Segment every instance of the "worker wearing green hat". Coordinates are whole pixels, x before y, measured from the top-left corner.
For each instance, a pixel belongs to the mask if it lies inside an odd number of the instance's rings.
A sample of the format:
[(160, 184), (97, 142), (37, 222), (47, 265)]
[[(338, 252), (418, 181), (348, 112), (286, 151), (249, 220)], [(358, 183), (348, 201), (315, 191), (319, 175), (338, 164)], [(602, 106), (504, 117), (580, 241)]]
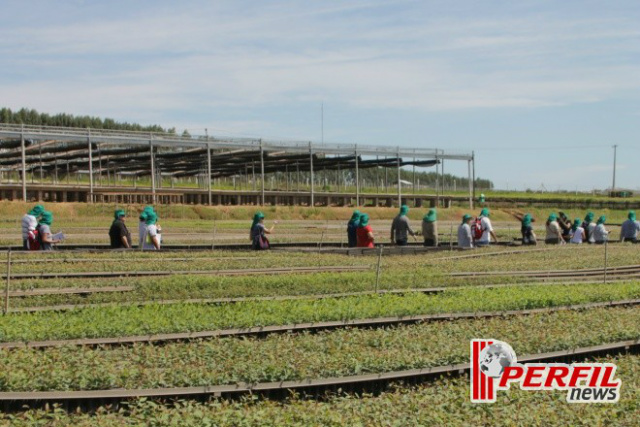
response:
[(37, 204), (23, 216), (21, 222), (21, 226), (23, 245), (23, 250), (29, 250), (29, 235), (31, 234), (33, 239), (33, 234), (37, 227), (39, 218), (45, 210), (43, 205)]
[(250, 231), (250, 239), (252, 243), (252, 250), (264, 250), (270, 248), (270, 243), (266, 235), (267, 234), (272, 234), (276, 223), (277, 225), (277, 221), (275, 221), (271, 228), (267, 229), (264, 223), (265, 216), (262, 212), (258, 211), (254, 215)]
[(548, 218), (546, 222), (546, 233), (545, 244), (562, 244), (566, 243), (562, 236), (562, 231), (560, 226), (558, 223), (558, 218), (555, 213), (551, 213)]
[(470, 223), (472, 219), (472, 216), (468, 214), (463, 214), (462, 221), (458, 228), (458, 247), (463, 248), (473, 248), (473, 239), (471, 231)]
[(422, 225), (422, 233), (425, 247), (437, 247), (438, 245), (437, 217), (437, 212), (435, 208), (431, 208), (428, 212), (423, 218)]
[(53, 250), (53, 244), (60, 243), (62, 240), (54, 239), (50, 228), (53, 222), (54, 217), (52, 213), (48, 211), (43, 211), (40, 218), (37, 228), (38, 236), (40, 243), (40, 250), (48, 251)]
[(399, 246), (406, 246), (408, 243), (408, 235), (411, 235), (415, 240), (415, 232), (411, 229), (407, 215), (409, 211), (409, 207), (406, 205), (401, 205), (399, 213), (392, 222), (390, 233), (390, 241), (395, 244)]
[(353, 210), (352, 216), (347, 225), (348, 247), (352, 248), (357, 246), (357, 230), (359, 226), (361, 213), (357, 210)]
[(572, 228), (570, 242), (572, 244), (582, 244), (586, 239), (586, 234), (584, 228), (582, 227), (582, 223), (580, 218), (576, 218), (572, 224)]
[(155, 212), (152, 206), (146, 206), (140, 214), (139, 217), (138, 235), (139, 239), (139, 245), (138, 247), (142, 249), (144, 245), (146, 239), (147, 231), (147, 221), (149, 214), (153, 213)]
[(628, 242), (637, 243), (638, 234), (640, 231), (640, 222), (636, 218), (636, 213), (633, 211), (629, 211), (628, 218), (622, 225), (621, 229), (620, 242)]
[(588, 243), (594, 243), (595, 241), (593, 235), (595, 229), (597, 224), (594, 222), (595, 214), (591, 211), (586, 214), (584, 221), (581, 226), (585, 231), (586, 239)]
[[(474, 235), (475, 246), (486, 246), (490, 244), (492, 237), (495, 243), (498, 241), (497, 237), (493, 229), (492, 224), (490, 218), (490, 210), (487, 208), (483, 208), (480, 214), (478, 228), (478, 235)], [(474, 223), (474, 229), (476, 226)]]
[(527, 213), (522, 217), (521, 224), (522, 245), (537, 245), (537, 238), (534, 232), (532, 224), (535, 221), (531, 214)]
[(160, 250), (162, 241), (161, 236), (161, 228), (158, 222), (158, 218), (157, 214), (153, 211), (147, 213), (146, 218), (146, 233), (143, 245), (143, 250)]
[(110, 245), (112, 249), (128, 249), (132, 247), (131, 235), (125, 223), (126, 217), (125, 210), (119, 209), (114, 211), (114, 221), (113, 221), (109, 231)]
[(375, 239), (372, 228), (369, 224), (370, 219), (368, 214), (361, 214), (359, 222), (359, 226), (357, 230), (357, 247), (366, 248), (373, 248), (375, 247), (374, 243)]
[(608, 240), (608, 236), (610, 232), (606, 229), (605, 225), (606, 221), (606, 217), (603, 215), (598, 218), (596, 226), (593, 233), (593, 237), (596, 244), (604, 244)]

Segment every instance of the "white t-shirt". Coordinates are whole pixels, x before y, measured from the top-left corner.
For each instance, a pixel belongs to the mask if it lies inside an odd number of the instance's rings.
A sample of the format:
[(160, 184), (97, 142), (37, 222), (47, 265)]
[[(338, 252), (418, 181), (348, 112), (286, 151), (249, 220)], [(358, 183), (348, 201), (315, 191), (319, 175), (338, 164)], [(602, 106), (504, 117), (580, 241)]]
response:
[(604, 224), (598, 224), (595, 228), (593, 234), (593, 235), (595, 242), (603, 242), (607, 240), (608, 240), (608, 232), (605, 228)]
[(592, 222), (593, 223), (590, 223), (588, 227), (588, 231), (589, 239), (588, 239), (590, 243), (594, 243), (595, 241), (594, 234), (596, 227), (596, 223)]
[(157, 226), (155, 225), (148, 225), (146, 228), (146, 236), (143, 248), (145, 250), (156, 250), (152, 240), (153, 237), (157, 237), (159, 245), (161, 242), (161, 237), (159, 233), (158, 234)]
[(483, 232), (482, 236), (479, 241), (479, 242), (484, 243), (489, 243), (490, 241), (490, 232), (493, 231), (492, 225), (490, 219), (487, 217), (481, 217), (481, 225)]
[(37, 223), (37, 218), (34, 216), (29, 214), (25, 214), (22, 218), (22, 224), (21, 222), (22, 232), (22, 236), (23, 240), (27, 239), (29, 231), (33, 231), (36, 229)]
[(575, 231), (572, 231), (571, 240), (570, 238), (570, 243), (580, 244), (583, 243), (583, 237), (584, 229), (581, 227), (577, 227)]
[(140, 221), (139, 224), (138, 235), (139, 233), (139, 247), (143, 247), (146, 236), (147, 230), (147, 226), (145, 221)]

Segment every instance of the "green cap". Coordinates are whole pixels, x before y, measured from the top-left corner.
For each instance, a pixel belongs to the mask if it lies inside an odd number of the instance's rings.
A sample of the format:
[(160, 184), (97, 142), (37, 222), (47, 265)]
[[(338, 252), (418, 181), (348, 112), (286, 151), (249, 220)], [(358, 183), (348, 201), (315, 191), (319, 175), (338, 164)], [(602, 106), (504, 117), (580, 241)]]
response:
[(127, 216), (124, 210), (120, 209), (117, 210), (115, 210), (114, 215), (114, 219), (117, 220), (121, 217)]
[(600, 216), (597, 222), (597, 224), (604, 224), (606, 221), (606, 217), (607, 216), (604, 215)]
[(265, 218), (265, 214), (260, 211), (259, 211), (255, 213), (253, 218), (252, 227), (256, 225), (260, 220)]
[(37, 205), (36, 205), (27, 213), (30, 215), (37, 217), (41, 215), (45, 210), (43, 205), (39, 204)]
[(462, 223), (466, 223), (468, 220), (472, 219), (472, 216), (468, 214), (464, 214), (462, 218)]
[(362, 214), (358, 211), (360, 210), (354, 210), (354, 211), (350, 220), (350, 222), (358, 221), (361, 215)]
[(423, 217), (423, 221), (428, 222), (435, 222), (437, 219), (437, 214), (436, 209), (430, 209), (427, 214)]
[(157, 220), (157, 216), (155, 212), (148, 212), (147, 215), (146, 224), (148, 225), (152, 225), (156, 224)]
[(489, 217), (490, 215), (490, 210), (487, 208), (483, 208), (481, 211), (480, 216)]
[(557, 219), (557, 215), (555, 213), (551, 213), (548, 218), (548, 221), (551, 222), (556, 221)]
[(360, 217), (360, 227), (364, 227), (368, 225), (369, 219), (369, 215), (367, 214), (362, 214)]
[(400, 215), (407, 215), (408, 211), (409, 213), (409, 208), (408, 206), (403, 204), (400, 208)]
[(595, 216), (595, 214), (591, 211), (587, 213), (585, 217), (585, 222), (589, 223), (592, 222)]
[(39, 221), (40, 223), (48, 225), (51, 225), (53, 220), (53, 214), (49, 211), (44, 211), (43, 213), (42, 211), (41, 217)]
[(628, 219), (632, 220), (630, 221), (635, 221), (636, 219), (636, 215), (635, 211), (629, 211), (628, 215)]
[(580, 227), (581, 223), (582, 222), (580, 218), (576, 218), (573, 223), (572, 228), (573, 231), (577, 230), (578, 227)]
[(527, 227), (531, 225), (533, 219), (531, 214), (528, 213), (524, 215), (524, 216), (522, 219), (522, 225)]

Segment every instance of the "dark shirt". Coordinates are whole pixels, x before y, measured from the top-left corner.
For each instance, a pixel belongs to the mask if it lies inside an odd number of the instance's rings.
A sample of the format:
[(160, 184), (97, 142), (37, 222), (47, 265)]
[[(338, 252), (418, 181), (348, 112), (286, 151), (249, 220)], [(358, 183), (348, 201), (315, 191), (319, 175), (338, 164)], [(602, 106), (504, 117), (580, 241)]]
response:
[(348, 224), (347, 228), (348, 240), (348, 246), (351, 247), (356, 247), (357, 245), (357, 230), (359, 227), (359, 221), (350, 221)]
[(125, 248), (122, 241), (122, 237), (126, 237), (129, 247), (131, 247), (131, 235), (126, 226), (124, 222), (120, 220), (117, 220), (112, 223), (109, 233), (111, 244), (111, 248), (116, 249)]

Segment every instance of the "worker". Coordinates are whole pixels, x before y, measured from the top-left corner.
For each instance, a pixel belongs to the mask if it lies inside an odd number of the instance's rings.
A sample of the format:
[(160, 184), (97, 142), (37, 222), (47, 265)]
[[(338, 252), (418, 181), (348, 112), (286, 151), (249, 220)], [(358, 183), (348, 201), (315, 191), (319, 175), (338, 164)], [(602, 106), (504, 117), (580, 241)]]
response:
[(48, 211), (44, 211), (41, 215), (37, 228), (38, 234), (38, 238), (40, 242), (40, 250), (49, 251), (53, 250), (53, 244), (61, 243), (59, 239), (54, 239), (50, 228), (52, 224), (53, 220), (53, 214)]
[(640, 222), (636, 220), (636, 215), (634, 211), (629, 211), (628, 215), (628, 219), (622, 224), (620, 238), (620, 242), (630, 242), (637, 243), (638, 232), (640, 231)]
[(109, 231), (110, 245), (112, 249), (128, 249), (132, 247), (131, 235), (125, 224), (126, 215), (124, 210), (119, 209), (114, 212), (114, 221), (113, 221)]
[(374, 236), (373, 231), (369, 223), (369, 217), (367, 214), (363, 214), (360, 216), (359, 227), (357, 230), (357, 247), (368, 248), (374, 248)]
[(562, 236), (565, 242), (569, 240), (571, 235), (572, 227), (572, 223), (569, 217), (563, 212), (559, 210), (558, 217), (558, 221), (557, 219), (558, 224), (562, 230)]
[(42, 204), (36, 205), (28, 212), (22, 217), (21, 226), (22, 231), (23, 249), (25, 250), (29, 250), (29, 234), (34, 232), (37, 227), (39, 218), (45, 210)]
[(422, 226), (422, 233), (425, 247), (437, 247), (439, 242), (438, 243), (437, 220), (437, 213), (436, 209), (430, 209), (427, 214), (423, 217)]
[(481, 212), (479, 217), (474, 225), (472, 235), (474, 237), (475, 245), (478, 246), (486, 246), (490, 244), (492, 237), (496, 244), (498, 240), (492, 226), (491, 222), (489, 218), (490, 214), (490, 210), (487, 208), (483, 208)]
[(576, 218), (573, 223), (572, 228), (572, 232), (570, 240), (570, 244), (582, 244), (586, 239), (586, 233), (584, 229), (581, 225), (581, 221), (580, 218)]
[(146, 224), (148, 217), (149, 213), (154, 213), (154, 210), (152, 206), (146, 206), (142, 212), (139, 217), (139, 226), (138, 230), (139, 242), (139, 248), (143, 248), (145, 241), (147, 233), (147, 224)]
[(585, 230), (586, 240), (590, 244), (595, 242), (593, 236), (593, 232), (596, 228), (596, 224), (594, 221), (595, 216), (593, 212), (588, 212), (581, 226)]
[(267, 229), (264, 224), (265, 215), (261, 212), (257, 212), (254, 216), (250, 231), (250, 239), (252, 243), (252, 250), (264, 250), (270, 248), (270, 243), (266, 235), (267, 234), (272, 234), (277, 223), (275, 220), (271, 228)]
[(545, 244), (562, 244), (566, 243), (562, 236), (562, 231), (560, 226), (558, 222), (558, 218), (555, 213), (551, 213), (548, 218), (546, 225), (546, 233)]
[(408, 235), (410, 234), (415, 240), (415, 232), (411, 229), (407, 215), (410, 208), (406, 205), (402, 205), (399, 213), (394, 219), (391, 226), (390, 235), (390, 241), (395, 244), (399, 246), (406, 246), (408, 243)]
[(352, 248), (357, 246), (357, 231), (359, 224), (361, 214), (357, 209), (353, 213), (351, 218), (348, 223), (347, 227), (348, 247)]
[(593, 239), (596, 244), (604, 244), (608, 239), (609, 231), (605, 227), (606, 218), (603, 214), (598, 220), (595, 228), (593, 232)]
[(535, 220), (530, 213), (528, 213), (523, 216), (521, 223), (521, 227), (522, 241), (523, 245), (537, 245), (537, 238), (534, 232), (532, 224)]
[(158, 219), (155, 212), (151, 211), (152, 212), (147, 212), (146, 219), (146, 234), (143, 246), (143, 250), (160, 250), (161, 246), (161, 226), (157, 223)]
[(472, 219), (472, 216), (468, 214), (464, 214), (462, 218), (462, 222), (458, 229), (458, 247), (465, 248), (473, 248), (473, 240), (471, 230), (470, 223)]

